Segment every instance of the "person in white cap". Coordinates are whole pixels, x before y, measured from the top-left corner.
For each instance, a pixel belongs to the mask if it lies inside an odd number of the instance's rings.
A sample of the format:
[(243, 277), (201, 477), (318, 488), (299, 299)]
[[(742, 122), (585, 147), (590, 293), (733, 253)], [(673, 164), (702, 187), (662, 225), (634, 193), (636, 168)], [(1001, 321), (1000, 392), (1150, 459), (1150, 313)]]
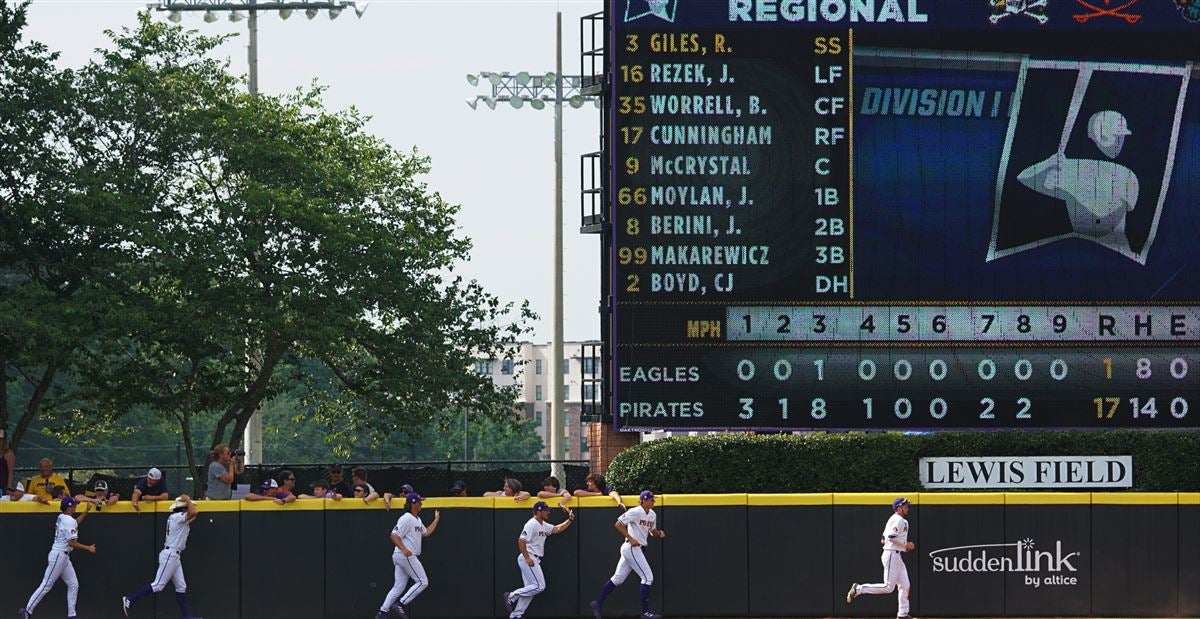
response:
[(161, 592), (169, 581), (173, 584), (176, 599), (182, 618), (186, 619), (191, 617), (187, 604), (186, 589), (186, 582), (181, 564), (181, 553), (185, 549), (192, 522), (196, 519), (198, 510), (196, 504), (185, 494), (177, 498), (171, 505), (172, 512), (167, 518), (164, 546), (158, 557), (158, 567), (154, 581), (143, 586), (131, 595), (122, 597), (122, 607), (124, 614), (128, 618), (131, 607), (139, 600), (153, 593)]
[(10, 490), (9, 494), (0, 497), (0, 501), (11, 502), (40, 502), (47, 505), (49, 502), (37, 495), (30, 493), (26, 493), (24, 485), (19, 482)]
[(1028, 167), (1018, 175), (1018, 181), (1034, 191), (1063, 201), (1074, 233), (1130, 257), (1134, 257), (1126, 232), (1126, 216), (1137, 207), (1140, 190), (1138, 177), (1131, 169), (1114, 161), (1122, 152), (1127, 137), (1133, 135), (1124, 116), (1112, 109), (1093, 113), (1087, 124), (1087, 134), (1099, 151), (1110, 160), (1074, 158), (1067, 157), (1065, 136), (1058, 152), (1047, 159)]
[(67, 496), (60, 500), (61, 512), (56, 521), (54, 541), (48, 556), (48, 564), (42, 582), (33, 593), (25, 606), (18, 611), (18, 618), (23, 619), (30, 619), (36, 607), (60, 578), (67, 587), (67, 607), (68, 619), (76, 619), (76, 605), (79, 588), (79, 583), (73, 566), (70, 559), (70, 552), (76, 548), (95, 554), (96, 545), (84, 545), (77, 541), (79, 528), (87, 514), (87, 510), (76, 517), (75, 510), (78, 504), (73, 497)]
[(135, 485), (132, 495), (132, 504), (135, 510), (140, 511), (139, 501), (143, 500), (148, 501), (161, 501), (170, 499), (170, 493), (161, 471), (157, 468), (150, 468), (145, 478), (139, 480)]
[(910, 503), (905, 497), (898, 497), (893, 502), (893, 515), (888, 519), (881, 537), (883, 552), (881, 557), (884, 573), (883, 583), (874, 584), (852, 584), (846, 596), (846, 602), (851, 603), (858, 595), (887, 595), (898, 589), (898, 619), (909, 619), (910, 602), (909, 598), (911, 587), (906, 567), (901, 554), (915, 550), (915, 544), (908, 541), (909, 524), (906, 518), (909, 512)]

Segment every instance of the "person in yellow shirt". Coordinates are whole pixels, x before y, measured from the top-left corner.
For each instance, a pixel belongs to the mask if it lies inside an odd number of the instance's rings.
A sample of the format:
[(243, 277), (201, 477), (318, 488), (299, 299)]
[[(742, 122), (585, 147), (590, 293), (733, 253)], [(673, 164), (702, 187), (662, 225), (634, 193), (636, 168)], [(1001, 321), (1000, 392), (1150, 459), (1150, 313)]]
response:
[(63, 488), (67, 488), (67, 484), (64, 478), (54, 472), (52, 461), (48, 458), (43, 458), (39, 463), (40, 474), (28, 480), (25, 485), (27, 492), (47, 500), (53, 498), (52, 491), (55, 486), (59, 486)]

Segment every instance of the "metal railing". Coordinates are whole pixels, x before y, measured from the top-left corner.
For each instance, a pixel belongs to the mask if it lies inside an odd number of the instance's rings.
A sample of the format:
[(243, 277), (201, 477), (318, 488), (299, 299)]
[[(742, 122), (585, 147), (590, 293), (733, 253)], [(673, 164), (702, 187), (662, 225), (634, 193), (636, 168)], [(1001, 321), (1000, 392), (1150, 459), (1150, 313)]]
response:
[[(341, 463), (344, 479), (349, 482), (353, 468), (362, 467), (368, 472), (368, 481), (380, 492), (398, 492), (401, 484), (409, 484), (425, 496), (447, 496), (452, 485), (457, 481), (465, 481), (470, 496), (477, 496), (486, 491), (499, 490), (507, 476), (517, 479), (532, 493), (538, 492), (542, 479), (550, 475), (551, 463), (562, 462), (567, 470), (567, 479), (559, 480), (569, 489), (583, 487), (589, 464), (584, 460), (506, 460), (476, 461), (446, 460), (442, 461), (410, 461)], [(65, 467), (54, 472), (65, 479), (73, 495), (89, 489), (94, 481), (102, 479), (108, 483), (110, 491), (119, 493), (122, 499), (128, 499), (135, 483), (146, 475), (151, 466), (104, 466), (100, 467)], [(328, 480), (329, 463), (271, 463), (247, 466), (244, 473), (238, 475), (234, 483), (249, 484), (252, 489), (257, 489), (264, 479), (275, 478), (283, 470), (291, 471), (297, 479), (296, 491), (303, 492), (317, 479)], [(196, 485), (188, 465), (156, 465), (163, 473), (170, 493), (192, 492)], [(40, 474), (36, 468), (17, 468), (14, 473), (14, 481), (23, 481)]]

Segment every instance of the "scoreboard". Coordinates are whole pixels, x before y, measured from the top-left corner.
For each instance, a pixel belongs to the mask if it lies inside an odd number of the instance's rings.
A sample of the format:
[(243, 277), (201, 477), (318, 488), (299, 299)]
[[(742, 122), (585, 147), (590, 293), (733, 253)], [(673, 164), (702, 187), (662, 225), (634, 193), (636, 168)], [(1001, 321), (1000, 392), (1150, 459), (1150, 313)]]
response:
[(609, 407), (617, 429), (707, 429), (1200, 428), (1200, 91), (1200, 0), (609, 0), (606, 158), (608, 166)]

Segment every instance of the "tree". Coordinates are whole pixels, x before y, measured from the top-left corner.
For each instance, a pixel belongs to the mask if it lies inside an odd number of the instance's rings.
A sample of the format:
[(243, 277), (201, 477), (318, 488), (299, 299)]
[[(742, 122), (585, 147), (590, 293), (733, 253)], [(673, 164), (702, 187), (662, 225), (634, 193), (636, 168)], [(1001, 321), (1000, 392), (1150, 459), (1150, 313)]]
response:
[[(80, 72), (56, 69), (57, 56), (38, 43), (21, 44), (27, 2), (15, 6), (0, 0), (0, 224), (0, 366), (4, 367), (0, 388), (0, 426), (8, 427), (10, 394), (22, 410), (10, 441), (15, 451), (32, 423), (42, 414), (62, 409), (69, 418), (76, 400), (70, 375), (86, 348), (122, 332), (127, 294), (120, 274), (140, 260), (137, 239), (147, 223), (161, 213), (171, 172), (197, 136), (181, 133), (174, 118), (202, 93), (193, 92), (186, 72), (161, 64), (155, 68), (139, 61), (148, 51), (131, 45), (128, 57), (107, 56)], [(211, 74), (216, 63), (205, 64)]]
[[(143, 17), (138, 27), (113, 36), (113, 48), (85, 71), (82, 92), (95, 103), (94, 114), (110, 110), (104, 104), (138, 105), (119, 94), (137, 86), (167, 100), (184, 93), (165, 126), (153, 117), (128, 118), (136, 136), (171, 141), (145, 145), (147, 152), (175, 154), (161, 176), (162, 191), (150, 208), (132, 200), (129, 209), (145, 217), (123, 244), (132, 258), (106, 276), (106, 289), (119, 292), (121, 310), (110, 336), (90, 342), (76, 366), (81, 382), (71, 424), (78, 429), (99, 415), (115, 416), (142, 405), (176, 418), (190, 459), (200, 441), (191, 432), (196, 415), (216, 416), (209, 446), (224, 442), (236, 445), (253, 412), (266, 400), (299, 388), (310, 418), (338, 440), (377, 443), (396, 434), (410, 435), (443, 411), (467, 408), (486, 416), (510, 411), (515, 394), (468, 370), (477, 355), (512, 356), (506, 345), (524, 333), (528, 309), (499, 302), (477, 283), (453, 276), (454, 265), (468, 258), (470, 243), (454, 229), (457, 210), (417, 179), (429, 171), (429, 161), (415, 153), (400, 153), (364, 130), (368, 119), (355, 111), (327, 112), (318, 86), (284, 96), (251, 96), (238, 92), (227, 77), (202, 58), (216, 42)], [(329, 370), (319, 376), (304, 369), (311, 360)]]

